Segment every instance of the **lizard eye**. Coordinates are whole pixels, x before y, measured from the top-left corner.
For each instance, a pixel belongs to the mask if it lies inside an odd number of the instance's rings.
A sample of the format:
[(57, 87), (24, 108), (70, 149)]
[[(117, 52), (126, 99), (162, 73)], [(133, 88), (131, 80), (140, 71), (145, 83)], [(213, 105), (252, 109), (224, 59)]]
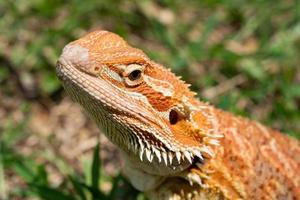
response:
[(141, 73), (143, 73), (139, 70), (135, 70), (131, 72), (128, 76), (128, 77), (131, 81), (135, 81), (141, 78)]
[(123, 75), (125, 82), (126, 85), (132, 87), (136, 86), (142, 83), (143, 81), (143, 75), (144, 67), (143, 65), (133, 64), (129, 64), (124, 71)]

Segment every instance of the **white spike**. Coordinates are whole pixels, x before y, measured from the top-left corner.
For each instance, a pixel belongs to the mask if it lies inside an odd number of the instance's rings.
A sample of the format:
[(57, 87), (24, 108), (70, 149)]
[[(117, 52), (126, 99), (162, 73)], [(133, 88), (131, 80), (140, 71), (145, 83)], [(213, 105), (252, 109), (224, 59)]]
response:
[(213, 152), (208, 148), (207, 147), (203, 147), (203, 149), (202, 147), (200, 151), (205, 153), (212, 157), (214, 156)]
[[(202, 137), (204, 138), (205, 136), (205, 138), (209, 137), (209, 134), (205, 133), (207, 132), (201, 131), (196, 132)], [(198, 124), (194, 123), (192, 124), (195, 125), (195, 129), (197, 129), (198, 128)], [(198, 129), (198, 130), (199, 130), (200, 129)]]
[(146, 143), (146, 148), (150, 149), (150, 145), (146, 140), (145, 145)]
[(224, 135), (222, 134), (209, 134), (208, 137), (216, 139), (220, 139), (224, 137)]
[(171, 152), (169, 152), (168, 155), (170, 166), (172, 163), (173, 157), (173, 153)]
[(158, 159), (159, 164), (161, 161), (161, 154), (159, 150), (155, 148), (153, 148), (153, 150), (155, 154)]
[(139, 143), (141, 148), (144, 149), (144, 143), (140, 140), (142, 139), (138, 139), (138, 143)]
[(142, 162), (143, 160), (144, 146), (143, 148), (142, 145), (139, 153), (140, 159)]
[(191, 165), (192, 163), (192, 161), (191, 154), (187, 151), (182, 152), (184, 153), (184, 155), (190, 163)]
[(150, 156), (150, 160), (148, 161), (152, 162), (152, 161), (154, 157), (154, 156), (151, 152)]
[(166, 166), (168, 165), (167, 157), (167, 153), (166, 152), (162, 152), (162, 156)]
[(205, 160), (204, 159), (202, 155), (201, 152), (197, 151), (199, 150), (194, 150), (193, 153), (195, 155), (201, 160)]
[(207, 142), (212, 145), (219, 146), (220, 145), (219, 140), (211, 139)]
[(193, 175), (193, 178), (192, 176), (194, 183), (195, 181), (198, 185), (202, 186), (203, 185), (202, 182), (201, 178), (197, 175)]
[(189, 174), (187, 175), (188, 179), (190, 185), (193, 186), (193, 179), (192, 181), (193, 177), (192, 179), (192, 174)]
[(147, 148), (145, 148), (146, 156), (149, 162), (152, 162), (149, 160), (151, 160), (150, 156), (151, 158), (151, 151)]
[(181, 153), (178, 151), (176, 151), (175, 154), (178, 161), (178, 164), (180, 164), (181, 160)]

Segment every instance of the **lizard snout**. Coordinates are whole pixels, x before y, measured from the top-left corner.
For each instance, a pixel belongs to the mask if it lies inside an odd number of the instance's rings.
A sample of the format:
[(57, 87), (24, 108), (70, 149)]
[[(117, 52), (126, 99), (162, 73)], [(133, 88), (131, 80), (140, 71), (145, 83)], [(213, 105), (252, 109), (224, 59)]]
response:
[(83, 47), (78, 44), (73, 44), (71, 43), (64, 47), (63, 51), (58, 61), (57, 67), (61, 67), (62, 68), (67, 65), (73, 67), (74, 67), (83, 72), (91, 75), (96, 76), (99, 70), (99, 68), (97, 64), (91, 61), (88, 49)]

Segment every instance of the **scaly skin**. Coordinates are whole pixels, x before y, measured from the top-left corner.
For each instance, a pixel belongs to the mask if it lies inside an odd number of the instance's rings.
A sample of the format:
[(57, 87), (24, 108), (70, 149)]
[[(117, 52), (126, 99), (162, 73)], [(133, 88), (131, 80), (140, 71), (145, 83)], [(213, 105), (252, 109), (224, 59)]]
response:
[(141, 50), (131, 47), (120, 37), (115, 34), (105, 31), (95, 31), (69, 44), (65, 47), (57, 65), (57, 72), (67, 92), (76, 101), (80, 103), (112, 142), (122, 151), (125, 160), (124, 173), (136, 189), (147, 192), (150, 199), (300, 199), (300, 146), (299, 142), (276, 131), (267, 128), (257, 122), (236, 116), (213, 107), (196, 99), (186, 84), (167, 69), (149, 59)]

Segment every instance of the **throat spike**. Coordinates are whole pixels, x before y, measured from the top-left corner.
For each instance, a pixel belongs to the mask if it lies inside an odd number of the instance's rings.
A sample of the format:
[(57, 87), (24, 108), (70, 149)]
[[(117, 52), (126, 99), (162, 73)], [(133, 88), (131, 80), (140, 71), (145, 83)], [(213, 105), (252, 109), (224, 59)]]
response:
[(181, 153), (178, 151), (175, 152), (175, 154), (178, 162), (180, 165), (181, 159)]
[(143, 159), (144, 147), (141, 147), (139, 154), (140, 160), (143, 161)]
[(150, 149), (146, 148), (145, 149), (146, 156), (149, 162), (151, 162), (152, 158), (151, 160), (151, 153)]
[(162, 152), (162, 156), (166, 166), (168, 165), (167, 153), (166, 152)]
[(199, 150), (195, 150), (194, 149), (193, 154), (198, 157), (202, 162), (204, 159), (201, 153), (202, 152), (197, 151)]
[(153, 150), (157, 158), (159, 163), (161, 162), (161, 154), (159, 150), (155, 148), (153, 148)]
[(185, 157), (186, 157), (190, 164), (192, 164), (192, 159), (191, 154), (187, 151), (185, 151), (183, 152)]
[(168, 155), (170, 166), (172, 164), (173, 158), (173, 152), (169, 152)]

